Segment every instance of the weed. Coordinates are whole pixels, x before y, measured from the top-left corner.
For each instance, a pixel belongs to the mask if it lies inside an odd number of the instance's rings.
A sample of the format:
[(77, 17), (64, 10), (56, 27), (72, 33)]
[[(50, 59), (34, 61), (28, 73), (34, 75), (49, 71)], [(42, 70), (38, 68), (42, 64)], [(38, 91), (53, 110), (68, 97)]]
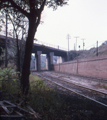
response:
[[(17, 89), (18, 84), (17, 79), (18, 81), (17, 77), (17, 74), (20, 72), (15, 72), (14, 69), (9, 68), (5, 68), (2, 70), (0, 70), (0, 79), (1, 83), (0, 88), (1, 89), (5, 91), (12, 92), (15, 86)], [(17, 84), (16, 85), (16, 83), (17, 83)]]
[(100, 82), (96, 85), (94, 85), (94, 86), (102, 88), (107, 89), (107, 84), (105, 83), (100, 83)]
[[(29, 80), (30, 78), (30, 87), (29, 94), (26, 96), (23, 95), (20, 90), (19, 86), (17, 82), (17, 80), (14, 80), (8, 88), (8, 92), (9, 90), (12, 97), (13, 96), (10, 100), (19, 105), (25, 107), (23, 108), (27, 109), (27, 105), (31, 106), (35, 111), (39, 113), (39, 117), (40, 116), (40, 114), (43, 119), (44, 120), (97, 120), (93, 118), (95, 117), (99, 114), (97, 114), (93, 111), (98, 111), (99, 109), (92, 106), (95, 106), (95, 103), (90, 102), (86, 100), (76, 96), (71, 96), (68, 94), (63, 94), (63, 92), (60, 92), (57, 88), (53, 89), (47, 86), (42, 79), (41, 79), (36, 76), (30, 75)], [(102, 108), (103, 117), (107, 118), (106, 113)], [(100, 114), (99, 117), (102, 117)], [(7, 86), (7, 83), (6, 84)], [(12, 92), (13, 91), (15, 92)]]

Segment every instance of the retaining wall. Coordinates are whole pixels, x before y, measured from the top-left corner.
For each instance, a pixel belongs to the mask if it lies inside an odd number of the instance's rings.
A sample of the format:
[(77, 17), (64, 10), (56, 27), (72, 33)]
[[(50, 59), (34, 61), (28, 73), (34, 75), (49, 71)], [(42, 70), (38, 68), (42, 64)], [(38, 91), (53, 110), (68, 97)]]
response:
[(89, 58), (85, 59), (82, 59), (71, 61), (58, 64), (53, 65), (53, 67), (54, 71), (63, 72), (65, 73), (76, 74), (84, 76), (94, 77), (107, 79), (105, 78), (107, 78), (107, 56), (98, 56), (96, 57)]

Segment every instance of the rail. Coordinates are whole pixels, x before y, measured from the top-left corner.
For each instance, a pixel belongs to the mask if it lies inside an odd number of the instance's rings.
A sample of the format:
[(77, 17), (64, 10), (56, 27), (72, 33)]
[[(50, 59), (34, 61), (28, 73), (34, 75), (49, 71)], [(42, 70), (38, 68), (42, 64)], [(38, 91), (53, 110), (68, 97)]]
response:
[[(92, 101), (105, 107), (107, 107), (107, 104), (104, 103), (94, 99), (90, 97), (79, 92), (77, 92), (74, 90), (70, 88), (66, 87), (63, 85), (57, 82), (53, 81), (46, 77), (48, 75), (44, 74), (46, 75), (43, 75), (36, 73), (36, 75), (40, 76), (40, 77), (49, 81), (65, 89), (69, 91), (74, 92), (74, 93), (79, 95)], [(97, 91), (94, 89), (85, 88), (99, 93), (105, 94), (107, 94), (100, 91)], [(74, 85), (78, 86), (77, 84)], [(56, 79), (56, 78), (55, 77), (55, 79)], [(58, 79), (58, 78), (57, 77), (57, 79)], [(85, 87), (83, 87), (83, 88), (84, 88)], [(79, 86), (79, 87), (80, 87), (80, 86)], [(82, 87), (82, 86), (81, 86), (81, 87)]]
[(58, 49), (67, 51), (67, 49), (58, 45), (55, 45), (48, 43), (35, 39), (34, 38), (34, 43), (46, 46)]

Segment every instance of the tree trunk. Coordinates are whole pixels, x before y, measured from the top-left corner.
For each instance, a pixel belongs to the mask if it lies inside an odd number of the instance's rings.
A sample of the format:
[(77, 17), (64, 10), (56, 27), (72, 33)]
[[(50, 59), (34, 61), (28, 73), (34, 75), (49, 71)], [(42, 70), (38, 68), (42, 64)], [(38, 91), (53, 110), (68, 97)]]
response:
[[(17, 71), (20, 72), (20, 57), (19, 44), (18, 35), (16, 35), (16, 41), (17, 53)], [(20, 74), (18, 74), (18, 78), (20, 79)]]
[(22, 93), (26, 95), (27, 93), (28, 95), (29, 87), (29, 82), (30, 68), (30, 63), (32, 50), (34, 37), (37, 27), (36, 23), (35, 22), (36, 20), (32, 18), (33, 19), (29, 19), (29, 25), (28, 36), (26, 42), (25, 48), (25, 52), (23, 64), (22, 71), (21, 81), (21, 85)]

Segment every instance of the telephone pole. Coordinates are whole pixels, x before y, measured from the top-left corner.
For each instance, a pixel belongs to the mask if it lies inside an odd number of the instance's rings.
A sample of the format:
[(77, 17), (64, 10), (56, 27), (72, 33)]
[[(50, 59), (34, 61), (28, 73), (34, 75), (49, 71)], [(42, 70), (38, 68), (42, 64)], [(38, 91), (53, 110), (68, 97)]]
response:
[(97, 43), (96, 48), (96, 56), (98, 56), (98, 40), (97, 42), (96, 45)]
[(69, 39), (71, 39), (70, 35), (68, 33), (67, 37), (68, 41), (68, 62), (69, 60)]
[(81, 39), (83, 40), (83, 51), (84, 49), (85, 44), (84, 41), (85, 39)]
[(75, 43), (74, 46), (74, 52), (76, 50), (75, 47)]
[(74, 37), (75, 39), (76, 37), (76, 41), (75, 48), (77, 51), (77, 38), (79, 38), (78, 36)]

